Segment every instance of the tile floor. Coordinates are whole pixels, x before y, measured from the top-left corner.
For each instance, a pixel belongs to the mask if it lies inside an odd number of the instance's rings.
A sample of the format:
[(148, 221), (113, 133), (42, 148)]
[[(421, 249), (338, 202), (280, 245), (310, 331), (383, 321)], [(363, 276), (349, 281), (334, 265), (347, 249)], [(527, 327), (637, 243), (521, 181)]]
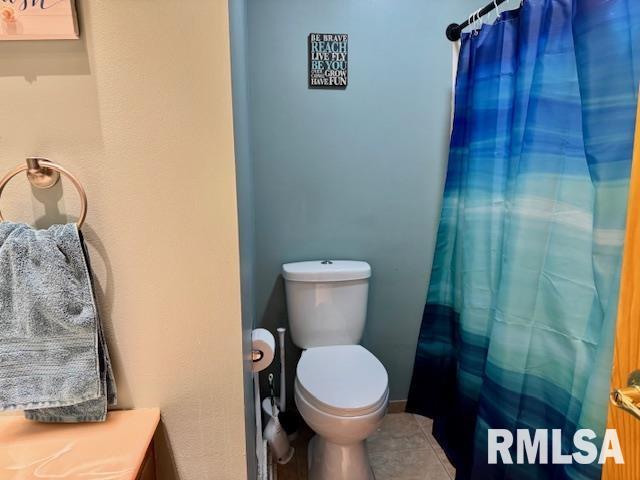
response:
[[(423, 417), (407, 413), (387, 414), (379, 430), (368, 441), (368, 448), (370, 459), (376, 480), (454, 480), (455, 470), (448, 461), (445, 455), (431, 434), (432, 420)], [(294, 443), (296, 450), (295, 457), (286, 465), (278, 467), (278, 480), (307, 480), (306, 447), (313, 433), (305, 429)]]

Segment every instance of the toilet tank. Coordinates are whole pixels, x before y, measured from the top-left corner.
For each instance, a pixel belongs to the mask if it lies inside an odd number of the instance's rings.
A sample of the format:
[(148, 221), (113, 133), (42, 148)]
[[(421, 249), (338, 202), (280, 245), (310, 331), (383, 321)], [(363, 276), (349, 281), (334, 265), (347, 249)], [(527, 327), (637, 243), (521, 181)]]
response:
[(371, 275), (371, 268), (368, 263), (359, 261), (332, 261), (326, 260), (289, 263), (282, 266), (282, 272), (284, 277), (290, 330), (293, 342), (302, 349), (320, 346), (359, 344), (363, 334), (366, 319), (369, 279)]

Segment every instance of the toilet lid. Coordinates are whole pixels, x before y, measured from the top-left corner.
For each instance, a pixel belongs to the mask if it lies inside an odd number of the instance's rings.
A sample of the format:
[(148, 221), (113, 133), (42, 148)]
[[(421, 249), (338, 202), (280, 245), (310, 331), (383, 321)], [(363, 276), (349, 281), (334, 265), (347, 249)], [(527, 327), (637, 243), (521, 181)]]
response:
[(338, 346), (313, 347), (304, 351), (297, 367), (297, 384), (305, 399), (321, 410), (341, 416), (353, 416), (362, 415), (376, 410), (386, 402), (388, 389), (388, 376), (385, 368), (375, 356), (359, 344)]

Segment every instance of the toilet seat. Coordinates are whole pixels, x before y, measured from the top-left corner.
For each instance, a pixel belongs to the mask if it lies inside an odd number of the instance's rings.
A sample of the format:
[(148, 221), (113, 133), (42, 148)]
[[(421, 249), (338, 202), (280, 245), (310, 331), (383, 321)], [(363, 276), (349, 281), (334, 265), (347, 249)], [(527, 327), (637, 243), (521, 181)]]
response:
[(376, 411), (385, 406), (388, 398), (388, 376), (385, 368), (375, 356), (359, 344), (334, 346), (315, 347), (305, 350), (297, 366), (296, 386), (303, 398), (317, 409), (336, 416), (349, 417), (365, 415)]

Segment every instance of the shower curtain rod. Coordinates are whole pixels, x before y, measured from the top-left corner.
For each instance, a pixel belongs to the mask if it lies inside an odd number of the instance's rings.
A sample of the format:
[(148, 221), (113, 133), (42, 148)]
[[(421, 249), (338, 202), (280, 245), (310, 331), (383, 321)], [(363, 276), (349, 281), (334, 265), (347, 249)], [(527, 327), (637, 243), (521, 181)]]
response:
[(468, 26), (472, 23), (474, 19), (478, 19), (486, 15), (496, 9), (500, 5), (510, 0), (494, 0), (494, 1), (470, 16), (467, 20), (460, 24), (453, 23), (448, 26), (446, 30), (446, 34), (447, 38), (451, 41), (458, 41), (461, 37), (462, 30)]

